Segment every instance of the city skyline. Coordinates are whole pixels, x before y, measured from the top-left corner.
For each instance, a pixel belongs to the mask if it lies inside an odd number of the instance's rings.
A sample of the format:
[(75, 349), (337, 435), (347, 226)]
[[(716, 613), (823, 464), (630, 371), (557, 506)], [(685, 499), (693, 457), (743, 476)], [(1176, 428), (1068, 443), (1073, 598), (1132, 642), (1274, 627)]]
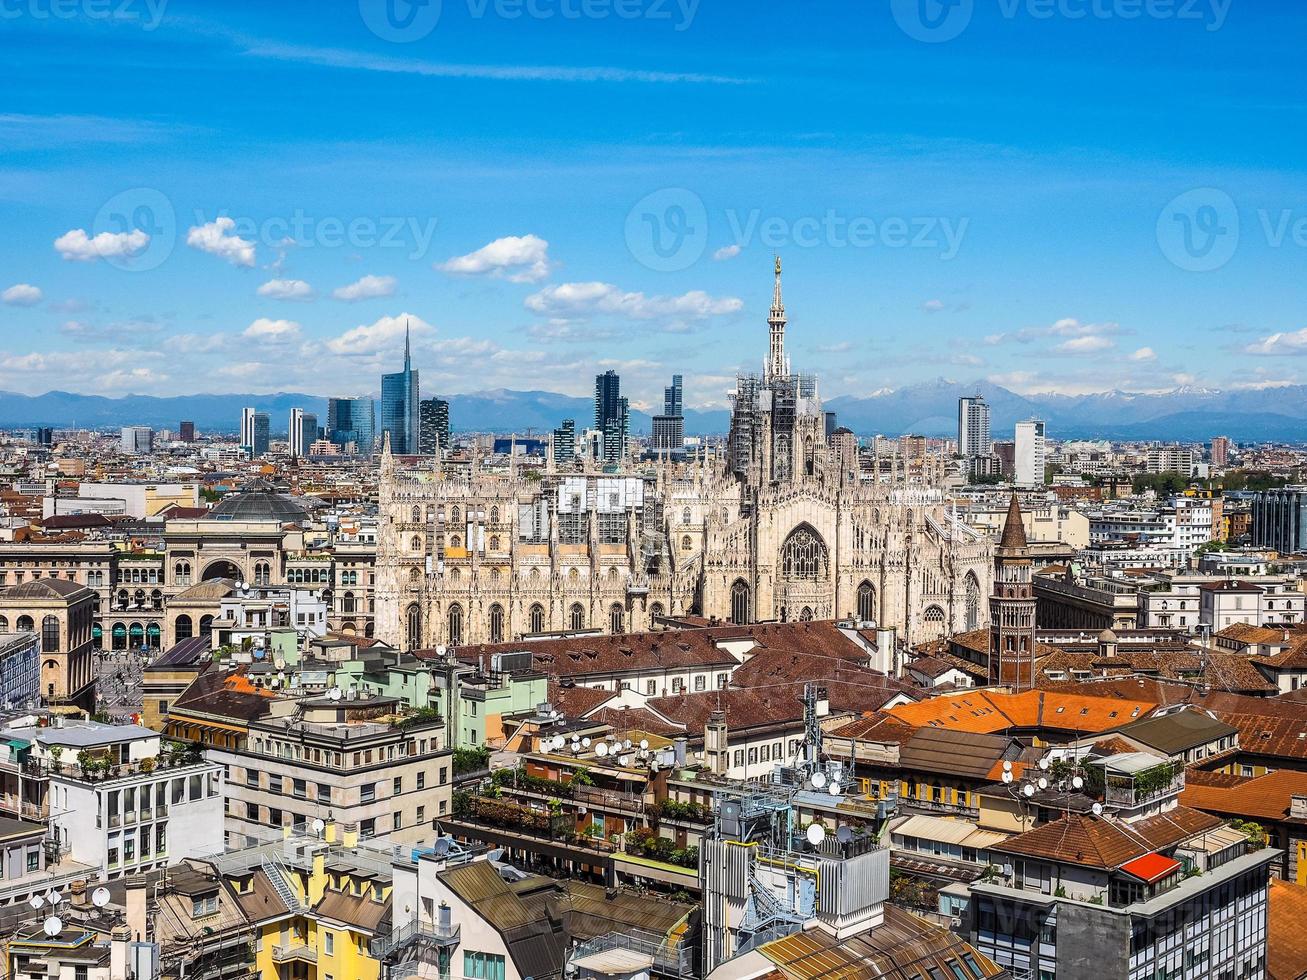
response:
[[(168, 391), (353, 393), (396, 357), (411, 318), (415, 365), (442, 395), (500, 388), (584, 394), (589, 376), (610, 368), (622, 373), (634, 409), (656, 410), (667, 374), (683, 373), (687, 409), (720, 408), (767, 314), (757, 276), (775, 253), (787, 260), (793, 361), (823, 376), (824, 395), (860, 394), (938, 377), (1000, 384), (1018, 393), (1265, 387), (1303, 379), (1303, 353), (1298, 132), (1274, 122), (1286, 108), (1282, 75), (1304, 14), (1266, 4), (1206, 4), (1191, 17), (1038, 17), (1020, 3), (1004, 14), (977, 7), (958, 37), (918, 39), (887, 10), (845, 11), (851, 30), (832, 32), (828, 18), (682, 4), (666, 6), (667, 18), (514, 20), (448, 3), (431, 37), (393, 44), (371, 32), (354, 3), (304, 19), (295, 8), (235, 10), (199, 3), (165, 6), (157, 23), (23, 17), (7, 20), (13, 90), (33, 93), (22, 105), (0, 102), (9, 184), (0, 319), (19, 343), (0, 360), (0, 390), (118, 394)], [(1238, 219), (1239, 247), (1190, 257), (1170, 237), (1207, 216)], [(106, 67), (103, 91), (49, 82), (47, 71), (67, 58)], [(124, 90), (133, 64), (194, 76), (193, 86)], [(532, 98), (571, 107), (489, 131), (484, 119)], [(1058, 94), (1011, 90), (1001, 66), (1016, 58)], [(594, 125), (632, 97), (647, 107), (639, 126), (624, 119), (596, 139)], [(1220, 87), (1183, 67), (1218, 56), (1238, 84)], [(444, 105), (438, 123), (413, 125), (416, 99)], [(246, 113), (224, 108), (227, 92), (243, 99), (256, 88), (264, 104)], [(938, 81), (927, 89), (898, 84), (924, 68)], [(895, 244), (897, 223), (935, 246)], [(1144, 124), (1154, 112), (1174, 123), (1164, 136)], [(286, 101), (304, 83), (316, 98)], [(857, 245), (870, 220), (876, 245)], [(1185, 85), (1151, 84), (1180, 71)]]

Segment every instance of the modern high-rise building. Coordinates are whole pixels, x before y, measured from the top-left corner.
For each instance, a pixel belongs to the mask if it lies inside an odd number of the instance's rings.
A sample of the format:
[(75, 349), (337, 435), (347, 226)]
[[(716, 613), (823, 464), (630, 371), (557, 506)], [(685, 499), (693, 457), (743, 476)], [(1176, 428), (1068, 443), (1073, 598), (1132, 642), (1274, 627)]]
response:
[(652, 419), (652, 449), (657, 453), (670, 453), (674, 455), (684, 454), (684, 423), (683, 414), (682, 375), (673, 375), (671, 386), (664, 389), (664, 413)]
[(1210, 451), (1211, 465), (1217, 468), (1223, 468), (1228, 465), (1231, 446), (1231, 440), (1225, 436), (1215, 436), (1211, 441)]
[(416, 455), (420, 450), (419, 372), (412, 370), (409, 336), (406, 328), (404, 366), (401, 372), (383, 375), (382, 379), (380, 424), (383, 437), (389, 433), (391, 452), (397, 455)]
[(126, 426), (121, 428), (120, 444), (122, 452), (129, 454), (147, 454), (151, 452), (153, 447), (153, 430), (147, 426)]
[(270, 439), (270, 423), (268, 414), (247, 406), (242, 411), (240, 445), (252, 459), (264, 455), (268, 452)]
[(53, 434), (53, 429), (50, 427), (40, 427), (35, 430), (34, 435), (34, 440), (37, 445), (48, 448), (52, 447), (54, 439)]
[(571, 419), (564, 419), (560, 427), (553, 429), (553, 459), (555, 463), (560, 464), (570, 463), (575, 459), (576, 451), (576, 436), (575, 421)]
[(1015, 423), (1014, 481), (1018, 486), (1027, 487), (1043, 486), (1045, 482), (1046, 436), (1044, 420), (1032, 419)]
[(374, 403), (370, 397), (332, 398), (328, 399), (327, 440), (346, 449), (352, 445), (356, 453), (366, 455), (373, 450), (375, 439), (375, 426)]
[(626, 458), (629, 432), (629, 400), (620, 394), (620, 377), (615, 371), (610, 370), (596, 377), (595, 390), (595, 429), (603, 434), (603, 459), (607, 462), (615, 462)]
[(193, 421), (181, 421), (179, 427), (179, 438), (181, 442), (191, 443), (195, 441), (195, 425)]
[(291, 457), (298, 458), (308, 455), (310, 447), (317, 441), (318, 435), (317, 418), (315, 414), (306, 412), (299, 408), (291, 409), (288, 431)]
[(959, 398), (958, 407), (958, 454), (964, 459), (980, 456), (989, 456), (991, 449), (990, 426), (990, 408), (981, 394)]
[(448, 452), (450, 447), (450, 421), (449, 404), (447, 400), (433, 398), (420, 401), (420, 421), (419, 454), (444, 457)]
[(833, 411), (826, 411), (824, 414), (824, 429), (826, 438), (829, 441), (838, 427), (837, 417), (837, 413)]

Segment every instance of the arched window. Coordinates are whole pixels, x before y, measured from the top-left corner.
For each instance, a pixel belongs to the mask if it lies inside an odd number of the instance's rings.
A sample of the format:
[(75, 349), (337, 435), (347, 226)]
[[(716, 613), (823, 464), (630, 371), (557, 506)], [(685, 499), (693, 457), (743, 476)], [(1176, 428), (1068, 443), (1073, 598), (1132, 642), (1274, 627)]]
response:
[(451, 522), (456, 523), (460, 522), (460, 508), (457, 506), (453, 506), (451, 510)]
[(415, 504), (411, 510), (411, 523), (417, 524), (421, 522), (422, 516), (421, 508)]
[(421, 619), (421, 613), (419, 605), (414, 603), (408, 606), (406, 616), (407, 642), (410, 650), (420, 648), (422, 644)]
[(502, 606), (495, 604), (491, 606), (489, 613), (489, 637), (491, 643), (499, 643), (503, 641), (504, 623), (504, 612)]
[(447, 638), (450, 644), (457, 645), (462, 643), (463, 625), (463, 611), (461, 605), (454, 603), (449, 608), (447, 618)]
[(537, 603), (531, 606), (529, 612), (529, 630), (533, 633), (540, 633), (544, 631), (544, 611), (543, 606)]
[(212, 629), (213, 615), (205, 615), (200, 618), (199, 625), (199, 635), (206, 637), (211, 635)]
[(742, 625), (751, 622), (751, 590), (747, 583), (741, 579), (733, 584), (731, 592), (731, 620), (733, 624)]
[(683, 535), (681, 541), (681, 547), (683, 551), (688, 551), (692, 549), (692, 538), (688, 535)]
[(613, 604), (610, 609), (610, 632), (617, 634), (624, 632), (624, 610), (621, 604)]
[(570, 629), (575, 630), (580, 630), (585, 628), (585, 615), (583, 606), (579, 603), (575, 603), (570, 607), (569, 616), (569, 621)]
[(189, 562), (177, 562), (174, 567), (174, 584), (181, 585), (189, 585), (191, 578), (191, 568)]
[(152, 609), (157, 610), (161, 610), (163, 605), (163, 598), (160, 589), (156, 589), (151, 591), (150, 600)]
[(690, 508), (687, 507), (682, 510), (682, 524), (690, 524), (692, 521), (692, 513)]
[(664, 606), (659, 602), (653, 602), (650, 607), (650, 615), (651, 621), (655, 620), (664, 616)]
[(271, 584), (270, 565), (265, 562), (257, 562), (254, 567), (254, 584), (257, 586), (267, 586)]
[(872, 621), (876, 619), (876, 591), (870, 582), (864, 581), (858, 586), (857, 595), (857, 618), (861, 621)]
[(569, 568), (568, 577), (569, 582), (574, 583), (579, 580), (579, 572), (577, 568), (574, 567), (570, 569)]
[(491, 523), (498, 523), (500, 519), (499, 507), (495, 506), (490, 508), (490, 514), (489, 519)]
[(178, 642), (190, 638), (193, 634), (193, 621), (189, 615), (179, 615), (175, 621), (175, 635)]
[(116, 623), (112, 625), (111, 636), (111, 649), (117, 651), (125, 650), (127, 645), (127, 627), (122, 623)]
[(158, 650), (161, 646), (161, 632), (158, 623), (153, 622), (148, 625), (146, 630), (147, 644), (150, 648)]
[(977, 629), (980, 624), (980, 586), (974, 573), (969, 572), (966, 577), (964, 586), (965, 598), (965, 613), (966, 627), (968, 631)]
[(945, 613), (938, 605), (932, 605), (925, 610), (923, 616), (925, 640), (933, 640), (941, 638), (945, 631)]
[(410, 585), (415, 587), (420, 583), (421, 577), (421, 572), (416, 566), (409, 569), (409, 581)]
[(417, 535), (413, 535), (410, 540), (410, 549), (415, 552), (422, 550), (422, 541), (421, 537)]
[(129, 628), (129, 638), (131, 649), (139, 649), (144, 643), (144, 626), (140, 623), (132, 623)]
[(342, 594), (341, 609), (341, 613), (346, 614), (353, 614), (356, 610), (355, 597), (352, 592), (348, 591)]
[(22, 615), (17, 618), (16, 623), (16, 627), (19, 632), (34, 632), (34, 621), (32, 617), (27, 615)]
[(491, 535), (489, 543), (489, 550), (498, 552), (500, 549), (500, 538), (496, 535)]
[(60, 624), (57, 616), (48, 615), (43, 618), (42, 625), (42, 652), (57, 652), (60, 648)]
[(803, 606), (800, 612), (799, 620), (802, 622), (808, 622), (813, 620), (814, 616), (812, 608), (808, 606)]
[(785, 578), (814, 580), (825, 577), (827, 568), (826, 549), (821, 539), (812, 528), (805, 525), (794, 530), (787, 539), (782, 550), (782, 572)]
[(8, 632), (9, 624), (8, 618), (0, 615), (0, 633)]
[(451, 548), (459, 548), (462, 544), (462, 538), (457, 534), (451, 535), (450, 542)]

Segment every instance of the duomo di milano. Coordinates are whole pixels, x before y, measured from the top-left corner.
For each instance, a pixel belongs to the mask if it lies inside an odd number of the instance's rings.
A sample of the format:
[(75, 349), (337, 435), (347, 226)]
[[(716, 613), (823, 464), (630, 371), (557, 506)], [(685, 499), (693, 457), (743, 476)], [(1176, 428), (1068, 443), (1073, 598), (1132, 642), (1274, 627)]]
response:
[(612, 474), (546, 471), (543, 477), (481, 472), (476, 464), (457, 477), (434, 469), (409, 469), (385, 447), (382, 456), (376, 590), (377, 636), (408, 648), (509, 641), (530, 634), (576, 630), (635, 632), (654, 628), (656, 617), (694, 615), (734, 622), (854, 617), (896, 629), (901, 639), (914, 643), (982, 625), (992, 578), (992, 547), (989, 540), (954, 517), (927, 469), (917, 472), (898, 460), (860, 477), (856, 460), (842, 460), (826, 442), (823, 412), (814, 377), (792, 373), (784, 349), (785, 316), (778, 259), (769, 321), (770, 347), (763, 374), (738, 377), (727, 453), (691, 463), (660, 460)]

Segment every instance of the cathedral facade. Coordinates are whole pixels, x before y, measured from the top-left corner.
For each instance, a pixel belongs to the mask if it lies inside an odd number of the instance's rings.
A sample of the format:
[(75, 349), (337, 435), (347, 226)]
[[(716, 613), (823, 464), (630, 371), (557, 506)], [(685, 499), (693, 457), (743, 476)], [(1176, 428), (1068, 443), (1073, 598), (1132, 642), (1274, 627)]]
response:
[(849, 618), (893, 628), (910, 644), (985, 625), (984, 602), (991, 592), (993, 547), (986, 537), (955, 518), (926, 466), (915, 471), (899, 459), (878, 460), (871, 474), (829, 445), (816, 378), (791, 372), (784, 348), (786, 321), (778, 259), (769, 322), (769, 348), (762, 372), (738, 377), (726, 453), (686, 463), (663, 460), (629, 466), (618, 474), (594, 472), (488, 473), (474, 463), (456, 476), (438, 469), (403, 467), (386, 446), (382, 453), (376, 582), (376, 625), (378, 637), (403, 648), (506, 641), (535, 634), (590, 630), (622, 632), (650, 630), (661, 616), (699, 616), (733, 622)]

